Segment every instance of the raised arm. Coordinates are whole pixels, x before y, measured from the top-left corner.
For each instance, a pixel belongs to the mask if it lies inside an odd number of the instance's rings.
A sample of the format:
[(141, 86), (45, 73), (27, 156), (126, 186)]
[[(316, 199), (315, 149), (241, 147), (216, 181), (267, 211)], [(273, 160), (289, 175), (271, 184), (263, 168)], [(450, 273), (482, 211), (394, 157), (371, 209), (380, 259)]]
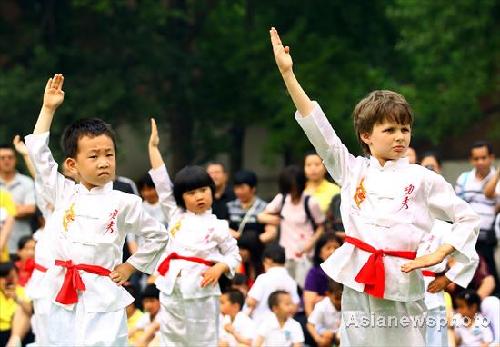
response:
[(33, 134), (39, 134), (44, 133), (49, 131), (52, 123), (53, 117), (58, 106), (62, 104), (64, 100), (64, 92), (62, 89), (64, 81), (64, 78), (62, 74), (55, 74), (54, 77), (49, 79), (46, 85), (43, 103), (39, 116), (34, 129)]
[(270, 36), (276, 63), (282, 76), (288, 91), (297, 109), (302, 116), (306, 117), (311, 113), (314, 107), (312, 102), (298, 82), (295, 76), (292, 68), (293, 66), (293, 62), (290, 54), (290, 50), (289, 46), (284, 46), (276, 29), (273, 26), (270, 31)]
[(176, 213), (180, 212), (180, 208), (176, 204), (173, 194), (173, 187), (161, 154), (158, 147), (160, 141), (155, 120), (151, 118), (151, 133), (148, 145), (149, 156), (152, 168), (149, 173), (155, 184), (155, 188), (158, 194), (162, 209), (169, 223), (171, 223)]
[(484, 188), (484, 193), (486, 197), (490, 199), (494, 199), (496, 191), (495, 193), (496, 186), (498, 183), (500, 179), (500, 167), (499, 167), (496, 172), (496, 173), (490, 181), (486, 183), (485, 187)]
[(35, 168), (33, 164), (33, 163), (29, 157), (29, 154), (27, 149), (26, 146), (22, 140), (21, 140), (19, 135), (16, 135), (13, 140), (13, 143), (17, 152), (22, 156), (26, 166), (31, 176), (32, 176), (34, 180), (36, 175)]
[(53, 78), (49, 79), (45, 87), (43, 103), (33, 134), (26, 136), (25, 140), (27, 149), (31, 160), (35, 168), (36, 175), (45, 199), (55, 206), (59, 198), (63, 196), (65, 191), (75, 184), (73, 181), (66, 179), (63, 175), (58, 172), (58, 166), (54, 159), (48, 146), (49, 138), (49, 132), (53, 117), (58, 106), (60, 106), (64, 100), (64, 93), (62, 90), (64, 79), (62, 75), (56, 74)]
[(152, 169), (156, 169), (163, 165), (164, 165), (164, 161), (158, 147), (160, 140), (157, 129), (157, 126), (154, 118), (151, 118), (151, 132), (149, 141), (148, 146), (149, 156)]

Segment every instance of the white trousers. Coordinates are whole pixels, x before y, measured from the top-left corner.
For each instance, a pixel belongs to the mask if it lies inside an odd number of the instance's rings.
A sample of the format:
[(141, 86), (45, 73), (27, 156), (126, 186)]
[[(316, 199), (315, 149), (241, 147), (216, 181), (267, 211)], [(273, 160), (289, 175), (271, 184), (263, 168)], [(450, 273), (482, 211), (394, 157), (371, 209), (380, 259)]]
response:
[(161, 342), (161, 346), (176, 346), (196, 347), (217, 346), (218, 341), (219, 311), (219, 296), (210, 296), (193, 299), (184, 299), (176, 283), (171, 296), (160, 292), (161, 309), (159, 315)]
[[(429, 324), (427, 324), (426, 329), (426, 347), (448, 347), (448, 328), (447, 324), (443, 324), (446, 322), (446, 308), (441, 306), (427, 311), (427, 315)], [(432, 320), (429, 319), (432, 318)]]
[(425, 315), (426, 307), (423, 299), (411, 302), (402, 302), (380, 299), (374, 297), (365, 293), (358, 292), (344, 285), (341, 304), (342, 308), (342, 320), (340, 330), (341, 347), (352, 346), (420, 346), (425, 346)]
[(51, 304), (47, 335), (48, 341), (46, 345), (55, 346), (123, 346), (128, 346), (128, 334), (126, 313), (125, 309), (111, 312), (85, 312), (82, 301), (75, 305), (74, 310), (68, 310), (56, 304)]

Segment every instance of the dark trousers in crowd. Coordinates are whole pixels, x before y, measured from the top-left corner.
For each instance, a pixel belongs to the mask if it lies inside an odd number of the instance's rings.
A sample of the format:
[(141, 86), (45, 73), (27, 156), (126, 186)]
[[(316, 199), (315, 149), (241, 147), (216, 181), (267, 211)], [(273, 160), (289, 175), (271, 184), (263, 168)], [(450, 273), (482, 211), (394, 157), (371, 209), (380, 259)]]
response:
[(496, 246), (494, 242), (478, 240), (476, 244), (476, 249), (477, 253), (483, 257), (487, 265), (490, 272), (494, 277), (495, 281), (495, 293), (499, 294), (500, 290), (500, 283), (498, 271), (497, 272), (494, 255)]

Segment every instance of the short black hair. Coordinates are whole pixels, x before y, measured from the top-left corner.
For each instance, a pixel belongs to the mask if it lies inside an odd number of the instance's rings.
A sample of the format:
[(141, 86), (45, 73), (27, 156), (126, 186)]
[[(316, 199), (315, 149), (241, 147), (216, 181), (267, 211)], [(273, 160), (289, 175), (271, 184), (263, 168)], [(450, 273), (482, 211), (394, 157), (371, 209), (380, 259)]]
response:
[(263, 258), (266, 259), (270, 259), (273, 263), (278, 264), (285, 264), (286, 259), (285, 254), (285, 249), (281, 246), (278, 244), (271, 244), (267, 246), (266, 247), (263, 254)]
[(149, 173), (147, 173), (141, 177), (137, 182), (137, 187), (139, 191), (139, 192), (146, 187), (151, 188), (155, 188), (155, 185), (153, 180)]
[(145, 298), (154, 299), (158, 299), (159, 301), (160, 292), (154, 283), (150, 283), (148, 284), (147, 284), (142, 294), (142, 299), (147, 299)]
[(22, 237), (21, 237), (18, 242), (17, 245), (17, 249), (20, 250), (24, 249), (25, 246), (27, 242), (31, 241), (29, 240), (34, 240), (33, 236), (31, 235), (26, 235)]
[(240, 273), (236, 273), (231, 281), (232, 286), (233, 285), (243, 285), (247, 284), (248, 278), (245, 274)]
[(222, 167), (224, 173), (225, 172), (226, 174), (227, 170), (225, 164), (219, 161), (211, 161), (206, 164), (206, 168), (207, 168), (211, 165), (218, 165)]
[(297, 197), (300, 197), (305, 189), (306, 183), (306, 178), (304, 168), (297, 165), (291, 165), (284, 168), (281, 172), (279, 176), (279, 192), (284, 195), (289, 194), (296, 194)]
[(235, 289), (231, 289), (221, 294), (226, 295), (230, 303), (239, 305), (239, 311), (243, 307), (245, 300), (244, 294), (239, 290)]
[(185, 203), (183, 198), (183, 194), (189, 191), (203, 187), (208, 186), (211, 190), (213, 200), (215, 197), (215, 184), (213, 180), (207, 172), (200, 166), (194, 165), (192, 166), (187, 166), (182, 169), (176, 174), (173, 185), (174, 197), (177, 205), (185, 209)]
[(279, 305), (279, 299), (281, 295), (290, 295), (290, 293), (286, 291), (282, 290), (278, 290), (271, 293), (268, 298), (268, 306), (271, 311), (273, 310), (273, 308)]
[(11, 144), (7, 143), (4, 143), (0, 144), (0, 149), (8, 149), (13, 151), (14, 153), (15, 151), (15, 147)]
[(61, 143), (62, 149), (66, 158), (75, 158), (78, 152), (78, 142), (83, 136), (96, 137), (101, 135), (105, 135), (112, 139), (116, 151), (116, 144), (114, 132), (109, 124), (98, 118), (85, 118), (76, 121), (65, 128), (62, 136)]
[(327, 285), (327, 289), (326, 291), (332, 294), (338, 295), (343, 293), (343, 284), (341, 283), (339, 283), (331, 279), (328, 279)]
[(471, 289), (467, 289), (460, 292), (456, 295), (455, 300), (463, 300), (466, 304), (469, 308), (470, 307), (475, 304), (477, 305), (477, 310), (480, 310), (481, 304), (481, 299), (477, 293), (477, 292)]
[(437, 163), (441, 168), (442, 166), (441, 157), (438, 152), (433, 150), (428, 150), (430, 151), (425, 151), (421, 157), (422, 158), (418, 161), (421, 163), (422, 162), (424, 158), (430, 157), (434, 157)]
[(341, 240), (337, 237), (336, 233), (332, 231), (325, 231), (318, 240), (315, 245), (313, 261), (314, 266), (318, 266), (324, 261), (320, 257), (321, 248), (326, 244), (331, 241), (337, 242), (340, 245), (338, 246), (343, 245), (342, 244)]
[(252, 188), (256, 187), (258, 182), (257, 175), (252, 171), (244, 170), (242, 170), (237, 172), (234, 176), (233, 183), (235, 185), (247, 184), (248, 185)]
[(470, 146), (469, 150), (469, 154), (471, 157), (472, 153), (472, 150), (477, 148), (486, 147), (489, 155), (493, 154), (493, 148), (491, 143), (487, 141), (483, 140), (478, 140), (480, 141), (476, 141)]
[(4, 278), (8, 276), (13, 269), (15, 269), (15, 266), (13, 262), (9, 261), (10, 262), (1, 262), (0, 265), (0, 278)]

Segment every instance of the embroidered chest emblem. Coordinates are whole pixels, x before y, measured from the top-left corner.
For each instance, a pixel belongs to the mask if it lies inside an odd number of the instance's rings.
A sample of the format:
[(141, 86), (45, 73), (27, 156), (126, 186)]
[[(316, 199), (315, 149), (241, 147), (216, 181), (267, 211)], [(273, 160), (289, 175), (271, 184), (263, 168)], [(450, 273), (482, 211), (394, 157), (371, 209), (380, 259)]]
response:
[(354, 200), (358, 208), (359, 208), (361, 203), (366, 199), (366, 190), (364, 186), (364, 178), (362, 178), (357, 188), (356, 189), (354, 197)]
[(110, 213), (109, 220), (106, 226), (105, 233), (111, 232), (109, 233), (114, 233), (116, 226), (116, 218), (119, 211), (116, 208), (114, 211)]
[(170, 234), (173, 236), (171, 237), (175, 237), (175, 235), (180, 229), (182, 224), (182, 220), (179, 220), (170, 230)]
[(408, 209), (409, 207), (408, 203), (409, 203), (410, 196), (413, 192), (415, 188), (416, 187), (412, 184), (410, 184), (404, 188), (404, 195), (402, 203), (400, 209)]
[(68, 232), (68, 227), (70, 223), (74, 221), (75, 219), (74, 203), (72, 203), (69, 208), (65, 211), (63, 218), (63, 223), (64, 231)]

